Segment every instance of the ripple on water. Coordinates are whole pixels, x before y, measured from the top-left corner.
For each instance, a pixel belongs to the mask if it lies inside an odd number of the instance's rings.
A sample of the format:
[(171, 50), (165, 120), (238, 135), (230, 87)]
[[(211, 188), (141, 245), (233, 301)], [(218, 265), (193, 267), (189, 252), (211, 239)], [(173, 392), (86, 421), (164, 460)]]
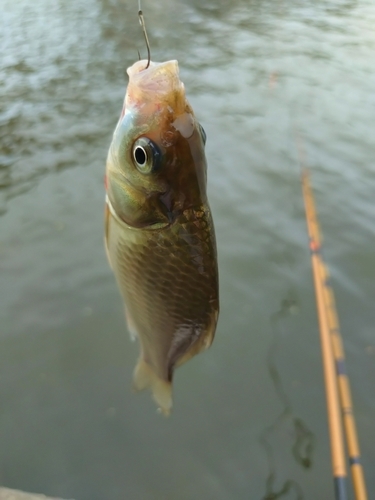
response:
[(310, 471), (302, 471), (293, 461), (290, 428), (280, 427), (284, 445), (275, 445), (275, 465), (280, 486), (286, 477), (300, 481), (306, 499), (332, 497), (316, 315), (299, 174), (296, 135), (300, 134), (304, 143), (325, 242), (325, 255), (332, 273), (348, 353), (365, 464), (374, 464), (374, 355), (374, 222), (375, 10), (373, 0), (319, 2), (239, 0), (142, 1), (155, 61), (177, 58), (190, 101), (207, 133), (209, 197), (217, 232), (222, 306), (217, 338), (211, 350), (185, 366), (176, 375), (176, 412), (168, 423), (155, 418), (148, 398), (135, 398), (128, 387), (135, 354), (125, 338), (122, 302), (105, 259), (102, 241), (103, 173), (108, 144), (123, 103), (127, 68), (145, 48), (139, 28), (136, 1), (110, 0), (2, 0), (0, 23), (0, 195), (1, 230), (1, 362), (0, 391), (4, 409), (0, 414), (0, 429), (5, 440), (0, 449), (0, 474), (3, 481), (23, 481), (31, 488), (55, 492), (62, 484), (73, 498), (122, 498), (125, 490), (129, 498), (263, 498), (267, 473), (266, 458), (260, 451), (258, 437), (280, 410), (267, 368), (267, 350), (271, 339), (269, 319), (289, 293), (298, 298), (299, 314), (290, 319), (278, 341), (276, 365), (297, 413), (307, 419), (319, 442)]

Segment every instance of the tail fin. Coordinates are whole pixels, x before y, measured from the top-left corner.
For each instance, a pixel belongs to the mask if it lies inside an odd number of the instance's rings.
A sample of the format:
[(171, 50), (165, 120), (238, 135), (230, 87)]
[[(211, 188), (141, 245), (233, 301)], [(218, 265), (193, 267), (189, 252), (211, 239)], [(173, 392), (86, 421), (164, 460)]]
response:
[(149, 388), (151, 389), (153, 396), (161, 411), (165, 416), (169, 416), (172, 406), (172, 386), (171, 382), (164, 380), (157, 376), (150, 365), (140, 358), (134, 371), (133, 380), (134, 388), (139, 391)]

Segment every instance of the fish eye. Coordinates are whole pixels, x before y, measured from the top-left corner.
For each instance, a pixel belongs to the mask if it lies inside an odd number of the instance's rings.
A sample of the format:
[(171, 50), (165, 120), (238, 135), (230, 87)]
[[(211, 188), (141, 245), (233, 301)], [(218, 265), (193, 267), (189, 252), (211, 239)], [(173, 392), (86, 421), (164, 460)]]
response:
[(207, 136), (205, 131), (201, 124), (199, 124), (200, 133), (204, 144), (205, 146), (206, 142)]
[(158, 168), (160, 163), (161, 155), (160, 151), (157, 145), (151, 140), (145, 137), (141, 137), (136, 140), (133, 146), (132, 154), (134, 163), (136, 167), (141, 173), (148, 174), (154, 171)]
[(141, 146), (136, 146), (134, 150), (134, 158), (136, 162), (142, 169), (147, 162), (147, 158), (148, 159), (146, 150)]

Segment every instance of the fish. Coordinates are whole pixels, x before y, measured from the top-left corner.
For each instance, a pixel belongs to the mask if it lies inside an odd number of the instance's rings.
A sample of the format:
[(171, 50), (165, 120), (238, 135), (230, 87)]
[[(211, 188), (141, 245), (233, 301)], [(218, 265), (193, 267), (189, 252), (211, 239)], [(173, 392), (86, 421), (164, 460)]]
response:
[(159, 63), (140, 59), (127, 69), (129, 79), (121, 115), (113, 134), (106, 163), (105, 243), (108, 259), (124, 301), (127, 324), (131, 337), (139, 339), (140, 355), (132, 377), (135, 390), (150, 389), (159, 409), (168, 416), (172, 407), (172, 381), (175, 368), (210, 346), (214, 338), (219, 312), (218, 265), (214, 225), (207, 197), (207, 166), (205, 154), (206, 135), (186, 97), (184, 84), (180, 80), (178, 62), (174, 60)]

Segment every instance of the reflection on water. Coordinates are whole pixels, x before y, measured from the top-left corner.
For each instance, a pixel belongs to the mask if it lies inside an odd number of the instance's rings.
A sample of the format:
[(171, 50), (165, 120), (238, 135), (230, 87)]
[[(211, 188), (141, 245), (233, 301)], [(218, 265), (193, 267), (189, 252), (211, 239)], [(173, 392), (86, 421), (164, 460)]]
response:
[(296, 499), (301, 500), (304, 498), (303, 491), (300, 485), (297, 481), (290, 479), (286, 479), (278, 488), (277, 468), (274, 457), (273, 450), (271, 443), (272, 435), (276, 433), (284, 426), (291, 424), (292, 432), (291, 436), (293, 443), (291, 447), (291, 451), (297, 463), (307, 469), (311, 467), (313, 463), (314, 435), (302, 419), (295, 416), (293, 410), (292, 405), (288, 396), (284, 389), (280, 375), (277, 366), (277, 354), (280, 338), (285, 332), (282, 321), (285, 317), (298, 311), (298, 306), (296, 300), (290, 297), (283, 300), (278, 311), (273, 314), (270, 319), (272, 334), (272, 338), (267, 357), (267, 362), (269, 373), (273, 383), (276, 393), (283, 407), (282, 411), (270, 425), (265, 428), (260, 437), (260, 441), (266, 452), (267, 456), (269, 471), (266, 482), (266, 493), (262, 500), (275, 500), (283, 497), (294, 490)]
[[(130, 382), (137, 351), (124, 327), (123, 307), (105, 256), (103, 242), (104, 167), (110, 139), (122, 107), (127, 78), (125, 69), (146, 51), (138, 21), (136, 0), (2, 0), (0, 20), (0, 337), (0, 484), (76, 500), (170, 500), (276, 498), (332, 499), (333, 495), (323, 380), (312, 280), (293, 126), (304, 138), (341, 321), (368, 490), (375, 491), (375, 426), (375, 344), (374, 161), (375, 65), (375, 5), (372, 0), (316, 2), (272, 0), (159, 0), (142, 0), (154, 61), (177, 59), (189, 99), (207, 134), (208, 191), (216, 228), (220, 273), (221, 314), (214, 346), (177, 371), (174, 389), (175, 410), (168, 422), (158, 418), (148, 395), (133, 396)], [(278, 309), (286, 288), (295, 290)], [(296, 296), (299, 315), (289, 314)]]

